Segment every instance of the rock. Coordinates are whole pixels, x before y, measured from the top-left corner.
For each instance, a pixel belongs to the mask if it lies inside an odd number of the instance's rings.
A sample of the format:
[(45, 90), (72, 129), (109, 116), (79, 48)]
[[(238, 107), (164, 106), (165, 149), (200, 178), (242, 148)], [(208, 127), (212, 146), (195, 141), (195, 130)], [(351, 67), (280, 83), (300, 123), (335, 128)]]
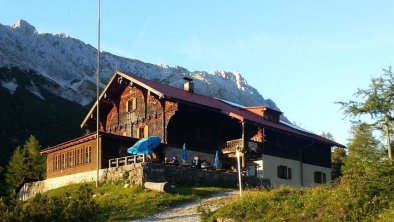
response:
[(122, 175), (123, 180), (124, 179), (127, 179), (129, 176), (129, 172), (125, 171), (127, 172), (123, 172)]

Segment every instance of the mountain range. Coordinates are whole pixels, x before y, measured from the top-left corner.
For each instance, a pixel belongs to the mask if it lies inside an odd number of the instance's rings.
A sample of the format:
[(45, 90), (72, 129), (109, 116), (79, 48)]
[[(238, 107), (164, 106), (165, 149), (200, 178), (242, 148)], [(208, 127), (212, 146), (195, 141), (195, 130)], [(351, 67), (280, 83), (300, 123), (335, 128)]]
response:
[[(92, 46), (65, 34), (38, 33), (35, 27), (22, 19), (10, 26), (0, 25), (0, 67), (17, 67), (27, 70), (33, 70), (38, 74), (44, 77), (50, 82), (59, 86), (59, 89), (52, 91), (53, 94), (82, 105), (88, 105), (95, 97), (96, 71), (96, 64), (97, 50)], [(181, 88), (185, 77), (193, 78), (195, 83), (195, 91), (200, 94), (222, 99), (247, 106), (264, 105), (278, 109), (273, 100), (265, 100), (256, 89), (249, 85), (240, 73), (220, 70), (211, 72), (199, 71), (191, 71), (179, 66), (171, 67), (167, 65), (158, 65), (147, 63), (134, 59), (117, 56), (107, 52), (101, 52), (100, 74), (102, 87), (104, 86), (116, 69), (142, 77)], [(10, 93), (15, 86), (12, 82), (1, 82), (1, 86), (6, 87), (11, 86)], [(31, 91), (39, 97), (40, 93), (34, 86)]]
[[(97, 48), (64, 34), (39, 33), (34, 26), (23, 20), (20, 20), (10, 26), (0, 24), (0, 104), (2, 111), (0, 115), (0, 148), (6, 153), (0, 160), (0, 166), (3, 165), (16, 146), (21, 145), (30, 134), (36, 135), (43, 146), (53, 145), (80, 135), (82, 132), (79, 125), (89, 106), (95, 98), (96, 92), (96, 66)], [(104, 87), (116, 69), (142, 77), (181, 88), (184, 82), (183, 77), (188, 77), (194, 79), (195, 85), (195, 92), (212, 97), (247, 106), (264, 105), (275, 109), (279, 109), (272, 100), (266, 99), (254, 88), (248, 84), (244, 77), (240, 73), (220, 70), (210, 72), (202, 71), (190, 71), (180, 66), (157, 65), (115, 55), (108, 52), (101, 52), (100, 65), (101, 87)]]

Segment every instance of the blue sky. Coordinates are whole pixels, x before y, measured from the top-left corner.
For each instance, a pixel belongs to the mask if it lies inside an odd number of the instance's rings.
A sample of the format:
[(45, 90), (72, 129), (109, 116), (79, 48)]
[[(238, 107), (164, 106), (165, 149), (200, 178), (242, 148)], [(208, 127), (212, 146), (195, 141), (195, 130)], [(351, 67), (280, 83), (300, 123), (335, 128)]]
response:
[[(370, 77), (381, 74), (381, 67), (394, 64), (394, 1), (389, 0), (369, 1), (357, 0), (303, 1), (252, 1), (210, 0), (189, 1), (179, 0), (159, 1), (101, 0), (102, 7), (101, 20), (101, 50), (151, 63), (183, 66), (191, 71), (200, 70), (210, 71), (217, 70), (239, 71), (264, 97), (272, 99), (291, 121), (294, 121), (302, 127), (319, 134), (323, 131), (331, 132), (338, 142), (346, 143), (350, 126), (349, 120), (345, 119), (335, 102), (351, 99), (356, 89), (368, 86)], [(0, 0), (0, 24), (10, 25), (19, 19), (24, 19), (36, 27), (39, 32), (64, 33), (95, 46), (97, 45), (97, 8), (96, 1), (59, 0), (21, 1)]]

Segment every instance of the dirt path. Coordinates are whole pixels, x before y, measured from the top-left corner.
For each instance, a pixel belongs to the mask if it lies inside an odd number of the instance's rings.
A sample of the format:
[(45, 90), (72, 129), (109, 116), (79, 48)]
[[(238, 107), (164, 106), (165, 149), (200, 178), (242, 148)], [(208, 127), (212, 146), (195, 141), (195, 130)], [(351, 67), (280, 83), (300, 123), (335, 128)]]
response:
[(220, 192), (208, 197), (195, 201), (182, 204), (176, 207), (160, 213), (148, 217), (135, 220), (132, 222), (147, 222), (154, 221), (189, 222), (193, 222), (200, 221), (198, 211), (197, 213), (197, 208), (201, 202), (208, 207), (213, 211), (220, 207), (224, 202), (223, 200), (237, 194), (237, 191), (231, 191), (227, 192)]

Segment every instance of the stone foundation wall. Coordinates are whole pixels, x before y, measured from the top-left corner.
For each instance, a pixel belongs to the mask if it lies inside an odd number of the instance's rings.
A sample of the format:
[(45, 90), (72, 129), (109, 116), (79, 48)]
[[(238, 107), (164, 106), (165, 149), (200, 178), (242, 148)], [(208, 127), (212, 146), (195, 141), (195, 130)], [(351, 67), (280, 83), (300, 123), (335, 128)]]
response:
[(132, 164), (124, 166), (116, 167), (105, 169), (103, 174), (101, 177), (101, 181), (108, 182), (113, 182), (124, 181), (126, 184), (141, 185), (144, 183), (143, 179), (144, 163), (135, 163), (137, 164)]
[[(238, 181), (238, 174), (203, 170), (199, 169), (170, 165), (165, 165), (157, 163), (138, 163), (129, 165), (99, 170), (100, 182), (109, 182), (109, 183), (121, 181), (129, 185), (142, 185), (145, 181), (156, 182), (167, 182), (173, 185), (204, 186), (237, 187)], [(49, 190), (54, 189), (71, 184), (87, 182), (94, 182), (96, 179), (96, 170), (72, 175), (64, 176), (31, 183), (25, 183), (24, 185), (18, 194), (18, 199), (25, 200), (32, 197), (36, 194), (45, 192)], [(252, 187), (257, 186), (265, 186), (269, 185), (269, 181), (261, 181), (255, 177), (244, 177), (243, 179), (244, 185)]]
[(170, 165), (166, 165), (151, 163), (147, 163), (144, 168), (144, 181), (161, 182), (168, 182), (175, 185), (206, 186), (232, 187), (236, 187), (238, 182), (238, 178), (236, 174), (221, 172), (209, 171), (187, 167), (183, 167)]
[[(97, 171), (91, 171), (87, 172), (80, 173), (64, 176), (53, 178), (46, 179), (46, 180), (29, 183), (25, 183), (21, 189), (18, 194), (18, 200), (26, 200), (31, 197), (32, 197), (38, 193), (42, 193), (44, 192), (71, 184), (81, 183), (88, 182), (92, 182), (96, 181)], [(105, 172), (105, 170), (100, 170), (98, 175), (103, 175)]]

